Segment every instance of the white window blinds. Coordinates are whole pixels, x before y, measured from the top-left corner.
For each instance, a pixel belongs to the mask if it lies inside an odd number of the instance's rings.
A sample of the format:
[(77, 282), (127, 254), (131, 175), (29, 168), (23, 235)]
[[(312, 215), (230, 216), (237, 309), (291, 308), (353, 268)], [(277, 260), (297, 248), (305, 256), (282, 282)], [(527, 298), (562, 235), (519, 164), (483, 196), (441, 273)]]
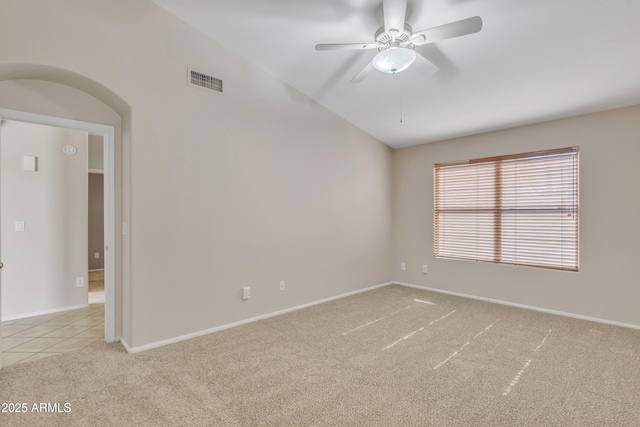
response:
[(578, 271), (578, 147), (434, 165), (435, 184), (434, 257), (462, 259), (551, 268), (574, 271)]

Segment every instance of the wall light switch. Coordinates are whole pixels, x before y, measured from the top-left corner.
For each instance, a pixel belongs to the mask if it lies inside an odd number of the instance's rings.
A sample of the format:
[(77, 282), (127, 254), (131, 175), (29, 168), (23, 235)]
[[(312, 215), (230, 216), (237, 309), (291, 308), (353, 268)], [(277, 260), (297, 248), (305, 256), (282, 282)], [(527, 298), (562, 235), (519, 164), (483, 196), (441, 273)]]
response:
[(21, 232), (25, 231), (25, 225), (24, 221), (16, 221), (15, 224), (15, 231)]
[(34, 171), (34, 173), (37, 169), (37, 157), (35, 156), (23, 156), (23, 170), (26, 171)]
[(422, 265), (422, 272), (423, 274), (427, 274), (428, 272), (428, 268), (426, 264)]
[(99, 252), (95, 252), (94, 254), (94, 258), (97, 259), (101, 258), (100, 257), (100, 253)]
[(405, 263), (401, 263), (401, 270), (406, 270), (406, 266)]
[(243, 287), (242, 290), (242, 299), (245, 300), (249, 299), (250, 295), (250, 287)]

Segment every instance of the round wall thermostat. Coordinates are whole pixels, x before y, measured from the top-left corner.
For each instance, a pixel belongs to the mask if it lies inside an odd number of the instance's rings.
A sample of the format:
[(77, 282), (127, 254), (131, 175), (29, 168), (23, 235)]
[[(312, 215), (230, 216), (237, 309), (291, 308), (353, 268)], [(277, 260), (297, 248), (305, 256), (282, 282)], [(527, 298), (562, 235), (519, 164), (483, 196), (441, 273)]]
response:
[(77, 150), (76, 149), (73, 145), (65, 145), (63, 148), (64, 155), (65, 154), (70, 156), (75, 154)]

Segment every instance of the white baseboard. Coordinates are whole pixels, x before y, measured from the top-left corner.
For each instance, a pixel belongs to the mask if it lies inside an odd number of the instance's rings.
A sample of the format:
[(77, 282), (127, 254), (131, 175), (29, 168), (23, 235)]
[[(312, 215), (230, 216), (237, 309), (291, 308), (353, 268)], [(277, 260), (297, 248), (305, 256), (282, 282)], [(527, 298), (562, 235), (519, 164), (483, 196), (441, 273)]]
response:
[(100, 268), (98, 269), (91, 269), (87, 271), (90, 272), (104, 271), (104, 268)]
[(132, 351), (131, 347), (128, 344), (124, 338), (121, 337), (117, 340), (120, 341), (120, 342), (127, 352), (128, 353), (133, 353), (136, 351)]
[(89, 307), (89, 304), (83, 304), (79, 305), (65, 307), (34, 312), (24, 314), (9, 316), (3, 316), (0, 321), (6, 321), (15, 320), (32, 317), (49, 314), (52, 314), (64, 311), (72, 310)]
[(394, 282), (385, 283), (323, 299), (293, 307), (258, 316), (208, 329), (148, 344), (132, 347), (121, 337), (120, 341), (128, 353), (136, 353), (167, 345), (217, 332), (272, 317), (302, 309), (334, 300), (339, 299), (364, 292), (394, 284)]
[(620, 322), (586, 316), (565, 312), (548, 309), (500, 300), (493, 299), (455, 292), (406, 283), (395, 281), (394, 284), (424, 290), (472, 299), (509, 306), (546, 313), (584, 320), (616, 326), (640, 330), (640, 325), (629, 324)]

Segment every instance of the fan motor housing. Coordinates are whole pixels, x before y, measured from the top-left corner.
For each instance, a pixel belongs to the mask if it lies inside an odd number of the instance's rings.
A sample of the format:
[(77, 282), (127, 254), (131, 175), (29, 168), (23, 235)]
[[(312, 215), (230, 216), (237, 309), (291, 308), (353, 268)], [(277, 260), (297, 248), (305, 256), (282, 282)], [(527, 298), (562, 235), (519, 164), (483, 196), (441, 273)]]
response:
[(384, 26), (380, 27), (375, 34), (375, 39), (377, 43), (384, 44), (389, 44), (395, 42), (404, 44), (410, 41), (412, 34), (412, 27), (408, 24), (405, 23), (404, 28), (402, 32), (391, 30), (390, 32), (386, 32)]

